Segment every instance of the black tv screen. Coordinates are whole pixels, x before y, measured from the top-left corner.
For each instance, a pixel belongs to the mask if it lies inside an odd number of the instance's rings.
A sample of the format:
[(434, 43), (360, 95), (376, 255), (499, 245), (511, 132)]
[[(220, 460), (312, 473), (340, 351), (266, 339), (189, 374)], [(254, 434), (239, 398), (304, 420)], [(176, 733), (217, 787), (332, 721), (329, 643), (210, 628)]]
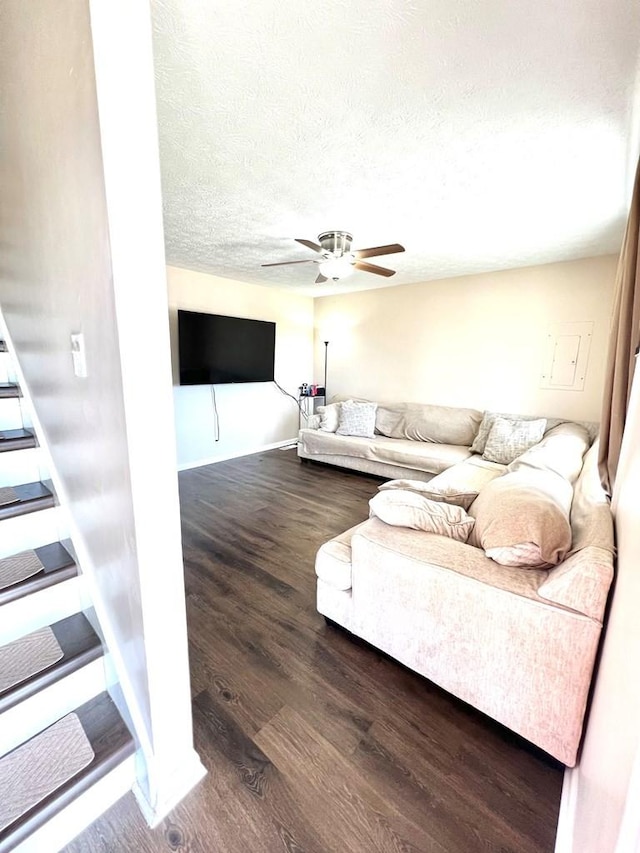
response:
[(183, 310), (178, 310), (179, 360), (180, 385), (199, 385), (274, 381), (275, 323)]

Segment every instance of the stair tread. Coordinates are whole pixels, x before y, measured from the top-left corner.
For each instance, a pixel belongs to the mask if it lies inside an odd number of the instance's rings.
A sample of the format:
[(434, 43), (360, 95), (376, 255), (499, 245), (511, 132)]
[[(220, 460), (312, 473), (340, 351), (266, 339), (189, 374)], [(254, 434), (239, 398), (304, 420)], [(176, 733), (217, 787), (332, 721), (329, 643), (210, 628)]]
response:
[(21, 397), (22, 393), (19, 385), (15, 383), (0, 382), (0, 398), (13, 397)]
[(135, 752), (135, 743), (125, 724), (107, 693), (103, 693), (74, 710), (93, 749), (94, 757), (89, 764), (68, 781), (0, 833), (0, 853), (6, 853), (43, 825), (66, 806), (124, 760)]
[(78, 613), (52, 624), (51, 629), (62, 651), (62, 658), (54, 664), (22, 681), (0, 694), (0, 714), (71, 673), (101, 656), (102, 652), (101, 642), (84, 614)]
[(12, 429), (0, 430), (0, 441), (13, 439), (25, 437), (29, 437), (33, 438), (34, 434), (33, 432), (24, 428), (18, 428)]
[(0, 452), (4, 452), (35, 447), (37, 446), (37, 441), (33, 432), (23, 428), (15, 429), (0, 430)]
[(0, 606), (20, 598), (34, 593), (60, 582), (76, 576), (79, 572), (73, 558), (60, 542), (55, 542), (33, 549), (39, 558), (43, 565), (42, 571), (18, 583), (0, 590)]
[(18, 498), (18, 501), (0, 506), (0, 520), (17, 516), (54, 506), (55, 502), (53, 494), (47, 486), (41, 482), (30, 483), (14, 485), (13, 488)]

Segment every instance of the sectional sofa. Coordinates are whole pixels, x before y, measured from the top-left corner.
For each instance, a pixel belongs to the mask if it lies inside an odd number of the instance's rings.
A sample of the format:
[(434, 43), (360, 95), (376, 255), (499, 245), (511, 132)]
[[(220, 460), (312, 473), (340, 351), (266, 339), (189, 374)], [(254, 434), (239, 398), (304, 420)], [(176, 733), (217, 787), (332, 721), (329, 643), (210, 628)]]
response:
[[(428, 417), (416, 420), (416, 409), (409, 407), (393, 426), (383, 411), (376, 424), (384, 430), (421, 435), (426, 452), (411, 469), (404, 454), (390, 460), (388, 442), (368, 456), (361, 443), (352, 444), (348, 457), (332, 445), (332, 453), (315, 454), (313, 441), (301, 436), (302, 454), (348, 459), (352, 467), (363, 463), (370, 472), (399, 477), (372, 489), (370, 518), (322, 545), (316, 557), (317, 610), (329, 620), (365, 640), (534, 743), (566, 765), (573, 766), (577, 758), (589, 690), (614, 566), (613, 524), (608, 502), (597, 475), (597, 448), (586, 425), (554, 421), (543, 426), (541, 439), (507, 462), (497, 462), (478, 451), (491, 435), (490, 417), (470, 410), (442, 414), (429, 407)], [(467, 428), (464, 444), (436, 440), (463, 434), (441, 429), (444, 422)], [(375, 433), (372, 444), (386, 437)], [(417, 438), (394, 440), (419, 442)]]

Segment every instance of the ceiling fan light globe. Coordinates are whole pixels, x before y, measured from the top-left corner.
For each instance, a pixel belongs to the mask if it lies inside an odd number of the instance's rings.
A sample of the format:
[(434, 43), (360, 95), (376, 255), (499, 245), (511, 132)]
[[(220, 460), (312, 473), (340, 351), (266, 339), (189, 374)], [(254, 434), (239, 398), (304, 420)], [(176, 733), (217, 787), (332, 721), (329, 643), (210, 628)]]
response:
[(320, 272), (327, 278), (337, 280), (349, 276), (353, 271), (352, 261), (346, 257), (340, 258), (332, 258), (325, 261), (319, 265)]

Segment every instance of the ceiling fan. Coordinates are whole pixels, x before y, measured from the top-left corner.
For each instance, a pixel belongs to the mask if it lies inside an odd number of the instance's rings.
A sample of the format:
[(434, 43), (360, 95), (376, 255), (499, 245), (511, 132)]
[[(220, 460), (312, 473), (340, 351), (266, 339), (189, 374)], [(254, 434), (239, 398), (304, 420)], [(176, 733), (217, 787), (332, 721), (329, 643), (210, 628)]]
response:
[(319, 244), (300, 238), (295, 238), (296, 241), (317, 253), (318, 257), (293, 261), (262, 264), (262, 267), (310, 263), (319, 264), (319, 269), (315, 284), (323, 283), (330, 279), (336, 281), (350, 274), (355, 269), (387, 277), (394, 275), (395, 270), (364, 262), (365, 258), (395, 253), (404, 252), (404, 247), (398, 243), (356, 250), (351, 250), (352, 235), (345, 231), (327, 231), (318, 236)]

